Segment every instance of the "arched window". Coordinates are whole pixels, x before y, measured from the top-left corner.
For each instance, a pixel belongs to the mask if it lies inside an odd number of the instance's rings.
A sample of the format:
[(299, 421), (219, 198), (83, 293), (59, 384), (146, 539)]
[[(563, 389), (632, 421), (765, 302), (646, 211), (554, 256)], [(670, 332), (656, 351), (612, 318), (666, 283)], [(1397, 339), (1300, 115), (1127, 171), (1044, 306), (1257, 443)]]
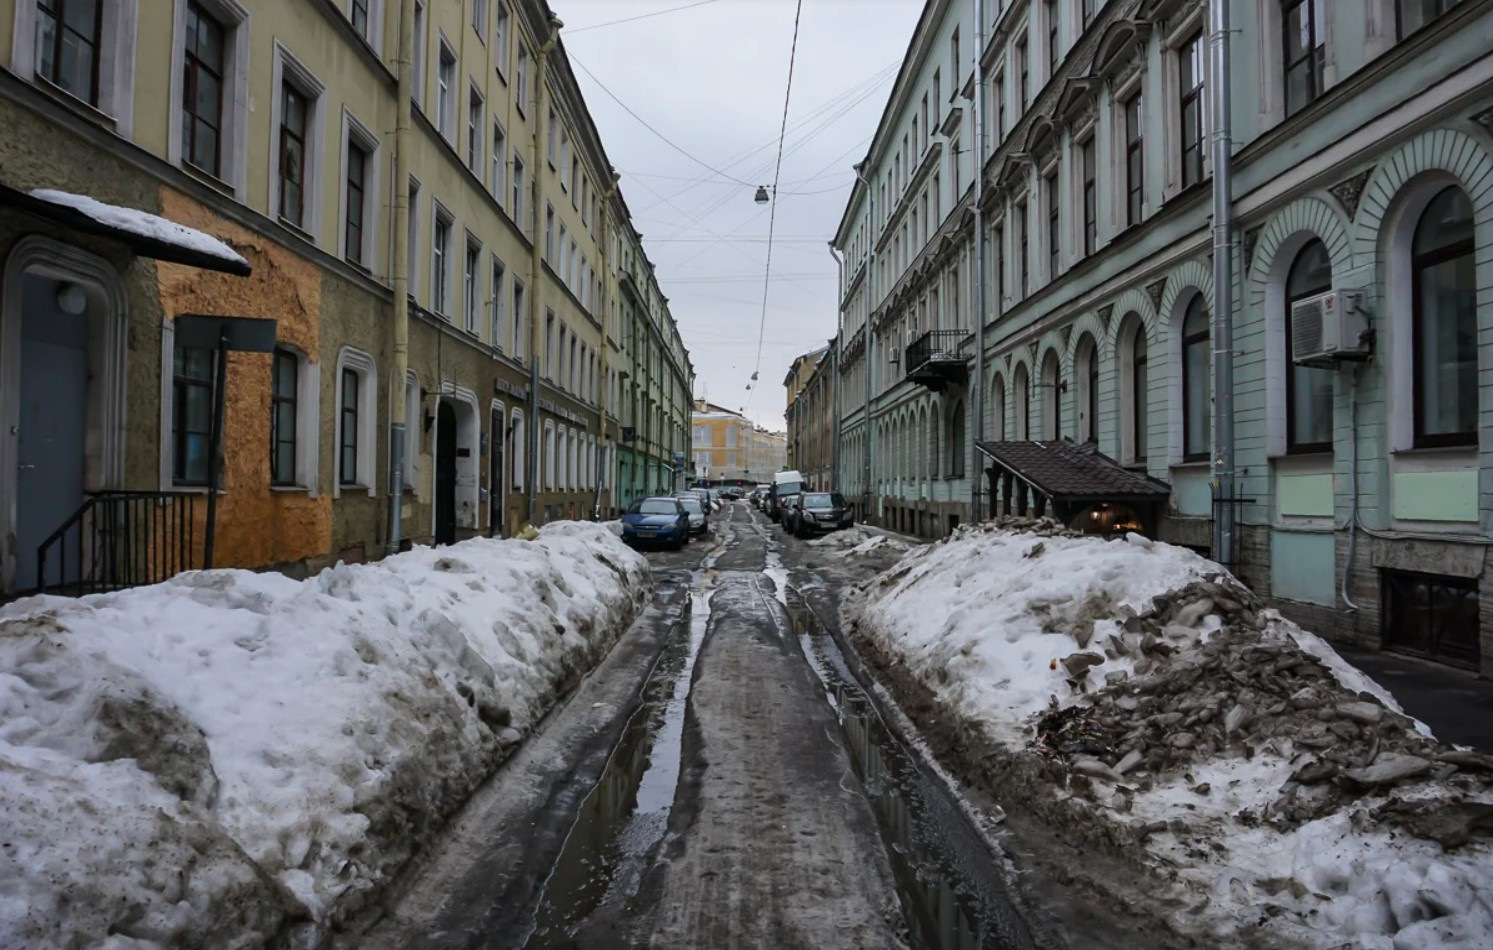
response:
[(993, 379), (990, 391), (992, 417), (990, 431), (991, 438), (995, 441), (1004, 441), (1006, 437), (1005, 416), (1005, 385), (1002, 377), (998, 375)]
[(1057, 441), (1062, 435), (1060, 367), (1055, 353), (1049, 352), (1043, 363), (1041, 384), (1043, 400), (1043, 430), (1042, 437), (1046, 440)]
[(1148, 348), (1144, 324), (1133, 314), (1135, 318), (1131, 347), (1130, 374), (1130, 418), (1132, 445), (1131, 461), (1139, 463), (1146, 461), (1149, 423), (1148, 415), (1149, 401)]
[(1030, 406), (1030, 384), (1027, 370), (1024, 365), (1017, 368), (1015, 380), (1016, 411), (1015, 428), (1015, 440), (1024, 441), (1029, 438)]
[(951, 478), (960, 478), (964, 477), (965, 451), (965, 441), (964, 436), (965, 418), (964, 407), (962, 403), (956, 405), (951, 416), (949, 431), (949, 474)]
[(1182, 364), (1184, 449), (1184, 461), (1207, 460), (1210, 451), (1211, 435), (1210, 401), (1211, 385), (1209, 330), (1208, 314), (1201, 294), (1196, 294), (1187, 308), (1182, 325)]
[[(1287, 449), (1288, 453), (1329, 452), (1332, 447), (1332, 412), (1334, 372), (1330, 369), (1306, 367), (1291, 363), (1286, 376), (1286, 417)], [(1285, 318), (1285, 350), (1288, 360), (1293, 350), (1291, 308), (1297, 301), (1324, 293), (1331, 289), (1331, 263), (1323, 241), (1313, 239), (1297, 253), (1287, 277)]]
[(1415, 231), (1412, 260), (1414, 383), (1414, 434), (1416, 447), (1476, 444), (1478, 432), (1476, 281), (1472, 206), (1462, 189), (1452, 185), (1438, 194), (1425, 208)]
[(1086, 335), (1080, 340), (1077, 350), (1079, 371), (1077, 375), (1080, 386), (1078, 404), (1079, 408), (1078, 435), (1082, 442), (1098, 443), (1099, 369), (1097, 347), (1092, 336)]

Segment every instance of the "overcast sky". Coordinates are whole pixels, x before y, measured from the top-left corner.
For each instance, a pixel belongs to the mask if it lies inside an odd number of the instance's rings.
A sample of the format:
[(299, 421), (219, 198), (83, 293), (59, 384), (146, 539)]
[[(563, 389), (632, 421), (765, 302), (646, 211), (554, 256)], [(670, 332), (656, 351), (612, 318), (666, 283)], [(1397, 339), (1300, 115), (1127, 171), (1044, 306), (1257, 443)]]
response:
[(767, 262), (770, 207), (753, 203), (756, 185), (772, 186), (797, 0), (549, 0), (566, 25), (561, 36), (627, 201), (697, 371), (696, 394), (746, 414), (773, 430), (784, 428), (784, 378), (794, 356), (823, 345), (836, 330), (835, 265), (828, 248), (855, 177), (851, 166), (864, 157), (922, 6), (921, 0), (803, 0), (776, 215), (758, 389), (746, 388), (756, 365)]

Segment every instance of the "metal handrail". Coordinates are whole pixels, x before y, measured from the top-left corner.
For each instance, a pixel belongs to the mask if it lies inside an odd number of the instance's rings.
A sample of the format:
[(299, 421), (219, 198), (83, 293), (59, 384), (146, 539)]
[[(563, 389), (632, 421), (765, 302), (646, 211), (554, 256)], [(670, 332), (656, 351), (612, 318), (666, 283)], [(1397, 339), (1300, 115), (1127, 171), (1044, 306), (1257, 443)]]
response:
[(930, 362), (962, 362), (968, 357), (963, 351), (963, 341), (969, 334), (968, 329), (929, 330), (908, 345), (906, 353), (906, 374), (910, 375)]
[(78, 596), (157, 583), (192, 567), (197, 549), (196, 524), (197, 492), (165, 491), (102, 491), (90, 494), (85, 503), (37, 548), (37, 591)]

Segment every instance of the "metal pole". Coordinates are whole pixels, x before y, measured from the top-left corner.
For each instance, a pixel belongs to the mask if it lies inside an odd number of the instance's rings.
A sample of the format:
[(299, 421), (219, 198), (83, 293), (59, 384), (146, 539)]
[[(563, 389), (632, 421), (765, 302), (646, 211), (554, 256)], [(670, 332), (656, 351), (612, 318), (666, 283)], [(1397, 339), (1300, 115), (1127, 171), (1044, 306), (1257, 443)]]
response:
[(873, 485), (873, 427), (871, 414), (873, 341), (871, 318), (874, 311), (876, 280), (875, 193), (874, 185), (863, 176), (864, 162), (853, 166), (858, 179), (866, 187), (868, 207), (867, 220), (868, 255), (866, 276), (864, 281), (866, 302), (865, 307), (863, 354), (864, 398), (862, 413), (864, 452), (862, 521), (870, 522), (872, 515)]
[[(837, 330), (832, 351), (832, 406), (830, 416), (831, 490), (843, 490), (840, 477), (841, 435), (841, 385), (840, 374), (844, 334), (843, 311), (837, 306)], [(837, 265), (837, 297), (843, 298), (844, 284), (844, 260), (830, 241), (829, 249)]]
[(393, 259), (390, 263), (393, 305), (390, 425), (390, 491), (386, 553), (398, 552), (402, 539), (403, 478), (406, 458), (408, 346), (408, 292), (409, 148), (413, 86), (414, 0), (400, 0), (397, 69), (397, 113), (394, 148), (394, 184)]
[(1221, 502), (1215, 511), (1213, 554), (1218, 561), (1231, 561), (1235, 543), (1234, 477), (1233, 356), (1232, 320), (1233, 302), (1232, 267), (1231, 138), (1228, 0), (1210, 0), (1210, 77), (1213, 111), (1212, 123), (1213, 279), (1214, 297), (1212, 343), (1214, 387), (1213, 415), (1215, 447), (1212, 459), (1213, 497)]
[(986, 389), (984, 329), (988, 321), (987, 229), (984, 208), (986, 189), (984, 170), (987, 152), (986, 102), (986, 74), (983, 64), (983, 51), (986, 25), (984, 0), (974, 0), (976, 22), (974, 51), (975, 69), (978, 73), (974, 114), (976, 147), (974, 175), (977, 181), (975, 218), (977, 259), (976, 267), (977, 301), (974, 332), (976, 353), (975, 358), (974, 415), (967, 457), (975, 463), (971, 481), (970, 515), (973, 522), (982, 520), (982, 478), (980, 455), (974, 445), (984, 439)]
[(543, 347), (543, 244), (541, 209), (543, 199), (543, 137), (545, 133), (546, 59), (558, 44), (562, 21), (552, 15), (550, 22), (550, 34), (536, 55), (536, 72), (533, 99), (534, 118), (531, 163), (531, 218), (532, 224), (529, 299), (530, 332), (528, 422), (527, 439), (529, 446), (525, 461), (526, 478), (527, 522), (533, 526), (538, 519), (537, 504), (541, 423), (540, 416), (540, 375), (539, 364)]
[(203, 570), (213, 569), (216, 527), (216, 512), (220, 473), (219, 458), (222, 447), (226, 396), (226, 379), (228, 344), (226, 335), (220, 335), (216, 356), (213, 416), (211, 420), (207, 478), (207, 505)]

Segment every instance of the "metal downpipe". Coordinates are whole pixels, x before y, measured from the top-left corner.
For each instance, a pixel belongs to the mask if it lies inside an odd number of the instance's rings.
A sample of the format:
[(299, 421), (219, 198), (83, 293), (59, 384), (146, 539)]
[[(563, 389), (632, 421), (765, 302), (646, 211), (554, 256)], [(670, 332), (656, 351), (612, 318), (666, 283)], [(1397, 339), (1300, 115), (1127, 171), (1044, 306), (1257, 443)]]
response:
[(974, 175), (977, 182), (975, 218), (977, 258), (976, 267), (977, 301), (974, 324), (975, 354), (975, 379), (970, 443), (965, 456), (975, 464), (971, 479), (970, 513), (971, 522), (982, 521), (983, 474), (976, 445), (984, 439), (986, 393), (985, 342), (984, 332), (989, 312), (987, 260), (989, 251), (984, 207), (986, 192), (985, 164), (987, 155), (986, 100), (986, 72), (983, 66), (986, 22), (984, 0), (974, 0), (975, 30), (976, 41), (974, 47), (975, 69), (978, 73), (974, 114), (976, 147)]
[(1232, 562), (1236, 543), (1234, 497), (1235, 461), (1233, 395), (1233, 241), (1231, 161), (1231, 129), (1229, 0), (1210, 0), (1209, 79), (1212, 95), (1212, 136), (1213, 289), (1214, 297), (1212, 334), (1214, 450), (1212, 456), (1212, 485), (1215, 502), (1213, 533), (1213, 553), (1216, 560)]
[(409, 146), (413, 88), (414, 0), (400, 0), (397, 69), (397, 114), (394, 147), (394, 190), (393, 257), (390, 268), (393, 300), (390, 426), (390, 454), (388, 534), (385, 553), (398, 553), (403, 539), (402, 514), (404, 487), (403, 480), (407, 447), (406, 443), (409, 336), (408, 266), (409, 254)]

